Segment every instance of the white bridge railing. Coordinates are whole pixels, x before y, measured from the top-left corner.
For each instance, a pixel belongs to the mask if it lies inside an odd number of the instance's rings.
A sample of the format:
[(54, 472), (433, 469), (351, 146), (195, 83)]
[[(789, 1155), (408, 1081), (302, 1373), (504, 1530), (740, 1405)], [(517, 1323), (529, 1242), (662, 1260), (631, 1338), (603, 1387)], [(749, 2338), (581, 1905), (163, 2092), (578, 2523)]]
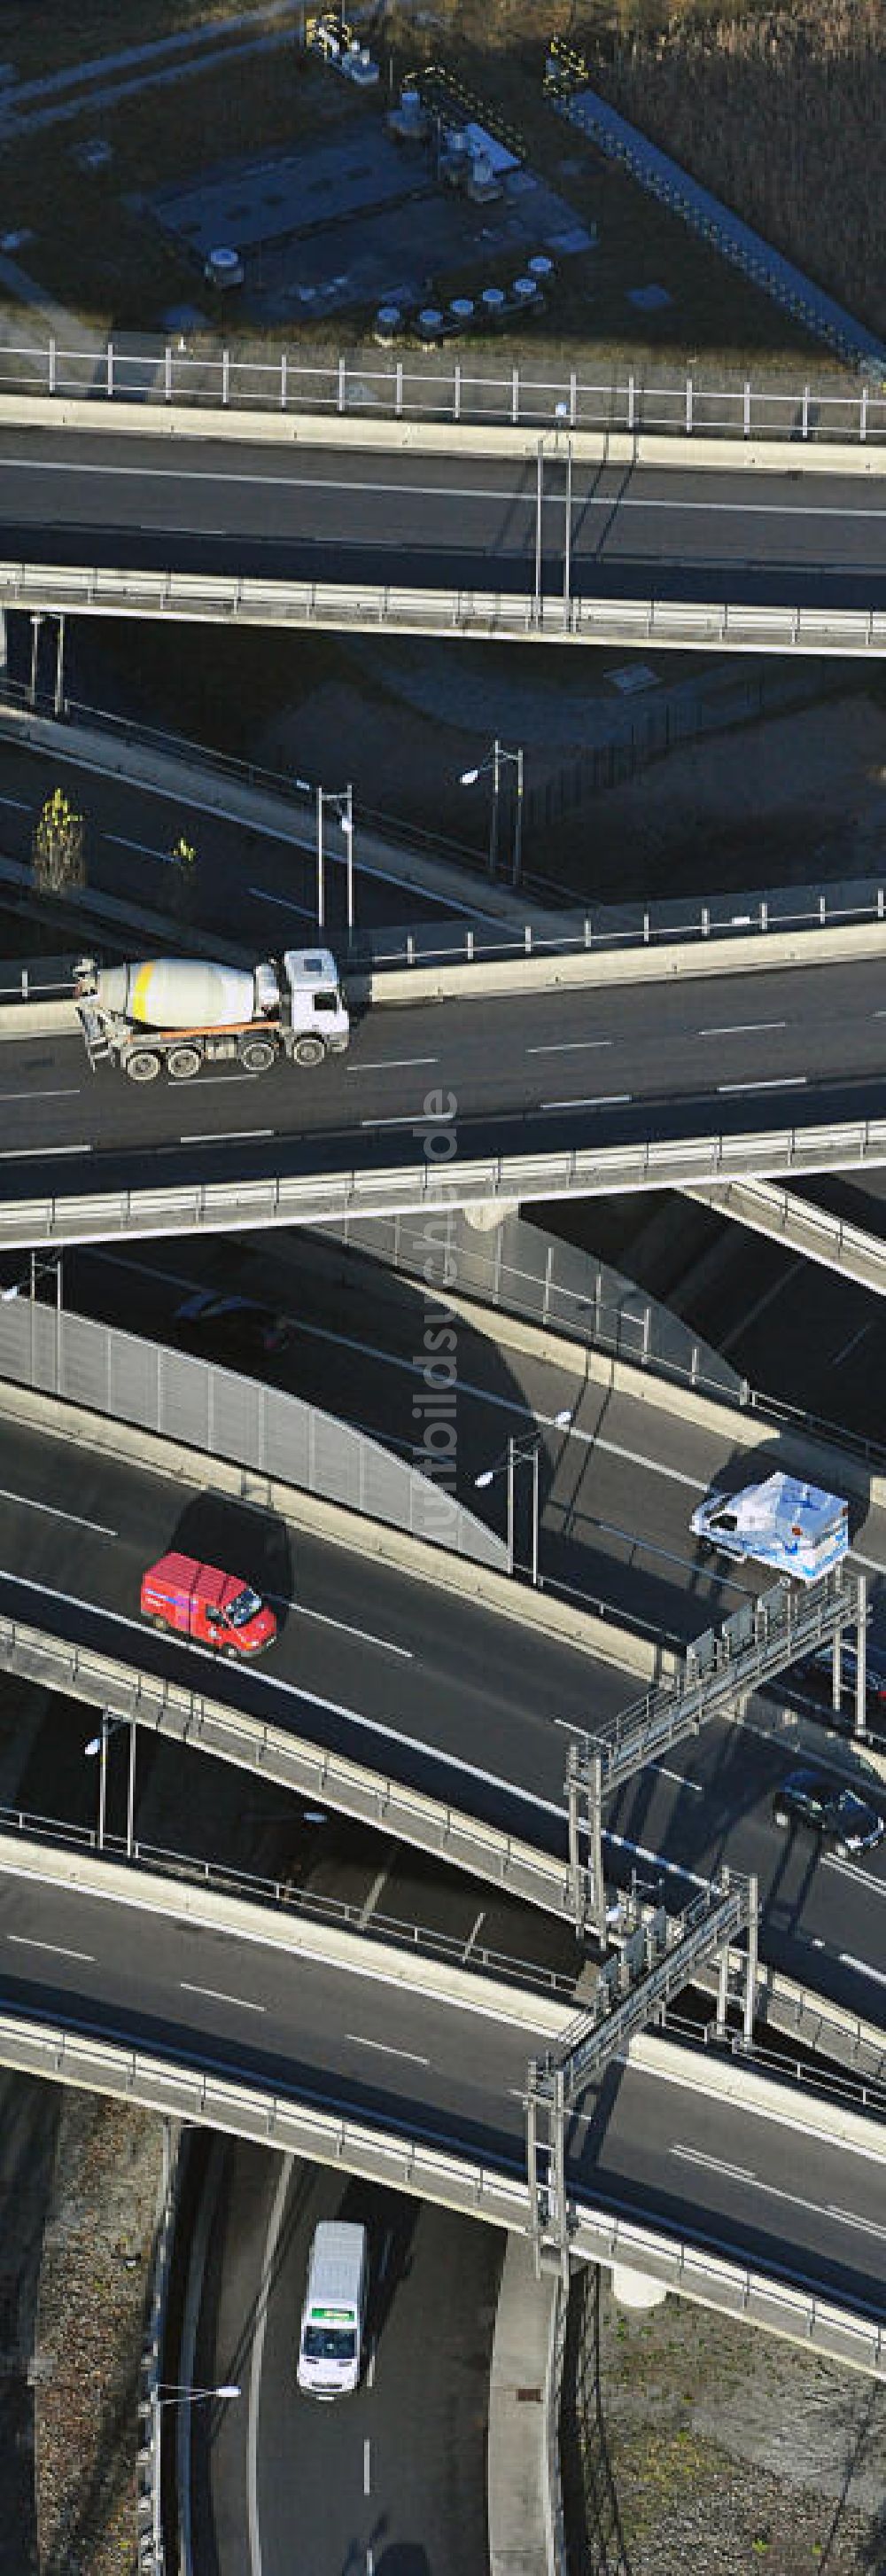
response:
[(461, 423), (650, 435), (822, 443), (886, 441), (886, 389), (847, 370), (843, 383), (832, 374), (824, 386), (802, 381), (786, 386), (773, 375), (757, 382), (737, 371), (730, 383), (707, 383), (699, 370), (659, 374), (629, 367), (609, 378), (536, 360), (528, 366), (495, 364), (487, 370), (454, 354), (432, 365), (425, 351), (415, 365), (407, 353), (384, 360), (376, 347), (308, 362), (285, 351), (272, 354), (190, 337), (187, 346), (140, 337), (134, 345), (124, 336), (79, 350), (57, 340), (9, 345), (0, 349), (0, 394), (137, 403), (148, 412), (172, 406), (337, 417)]
[(400, 587), (384, 584), (353, 585), (139, 569), (0, 562), (0, 606), (30, 611), (144, 617), (248, 626), (394, 631), (572, 643), (643, 643), (681, 650), (689, 646), (739, 652), (835, 653), (874, 659), (886, 654), (886, 610), (679, 601)]

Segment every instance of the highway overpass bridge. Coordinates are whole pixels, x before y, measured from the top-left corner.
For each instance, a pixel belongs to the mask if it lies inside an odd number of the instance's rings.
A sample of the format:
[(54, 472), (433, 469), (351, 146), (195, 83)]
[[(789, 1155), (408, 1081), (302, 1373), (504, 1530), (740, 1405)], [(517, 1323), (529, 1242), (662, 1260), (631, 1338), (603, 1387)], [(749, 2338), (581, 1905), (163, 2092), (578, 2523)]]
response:
[[(373, 980), (373, 1004), (356, 1019), (349, 1051), (308, 1076), (282, 1065), (259, 1079), (232, 1065), (189, 1086), (165, 1081), (135, 1086), (109, 1064), (90, 1071), (70, 1005), (4, 1011), (0, 1061), (10, 1140), (3, 1153), (0, 1247), (315, 1220), (508, 1200), (529, 1200), (876, 1165), (886, 1162), (885, 926), (843, 933), (735, 941), (731, 950), (663, 949), (628, 960), (588, 957), (398, 973)], [(766, 954), (766, 972), (748, 971)]]
[[(549, 1510), (585, 1514), (577, 1482), (586, 1461), (595, 1517), (587, 1532), (587, 1578), (611, 1603), (605, 1619), (360, 1517), (135, 1425), (7, 1385), (4, 1391), (5, 1492), (0, 1495), (0, 1661), (14, 1672), (241, 1767), (406, 1840), (567, 1920), (582, 1919), (586, 1897), (570, 1847), (569, 1754), (616, 1747), (601, 1853), (608, 1885), (629, 1885), (632, 1870), (672, 1873), (673, 1890), (713, 1878), (724, 1858), (761, 1886), (763, 1961), (850, 2012), (879, 2015), (882, 1999), (870, 1924), (882, 1901), (884, 1853), (856, 1863), (826, 1857), (812, 1873), (773, 1823), (773, 1796), (786, 1766), (822, 1743), (820, 1718), (774, 1700), (752, 1700), (750, 1725), (736, 1724), (739, 1704), (799, 1651), (799, 1628), (783, 1639), (753, 1604), (756, 1569), (709, 1569), (688, 1528), (692, 1504), (745, 1444), (768, 1462), (841, 1476), (853, 1498), (854, 1563), (864, 1575), (886, 1570), (885, 1485), (849, 1457), (786, 1439), (762, 1418), (695, 1400), (629, 1369), (601, 1368), (588, 1385), (567, 1439), (554, 1428)], [(137, 1616), (141, 1570), (177, 1539), (227, 1562), (277, 1600), (282, 1624), (272, 1657), (246, 1671), (147, 1632)], [(721, 1659), (709, 1691), (660, 1698), (623, 1721), (639, 1682), (679, 1667), (628, 1624), (679, 1627), (688, 1642), (713, 1622), (715, 1604), (742, 1611), (728, 1686)], [(79, 1318), (61, 1318), (60, 1355), (80, 1382), (96, 1373), (78, 1347)], [(871, 1759), (862, 1744), (843, 1752), (845, 1773), (864, 1786)], [(146, 1346), (133, 1342), (130, 1385), (143, 1384)], [(175, 1354), (183, 1405), (183, 1371), (210, 1372)], [(28, 1310), (2, 1307), (4, 1335)], [(51, 1347), (57, 1318), (43, 1312)]]
[(807, 476), (782, 450), (707, 441), (689, 451), (666, 440), (639, 446), (633, 437), (533, 433), (347, 420), (331, 428), (308, 418), (254, 423), (111, 406), (24, 404), (6, 396), (0, 417), (0, 601), (40, 611), (172, 616), (225, 622), (369, 627), (583, 641), (612, 641), (861, 654), (877, 658), (886, 648), (886, 532), (877, 449), (813, 451), (817, 472)]
[[(290, 2148), (529, 2233), (532, 2216), (525, 2161), (526, 2057), (564, 2039), (572, 2007), (364, 1942), (353, 1957), (345, 1935), (300, 1935), (290, 1918), (189, 1888), (172, 1897), (168, 1878), (51, 1848), (5, 1842), (0, 1851), (0, 1941), (9, 1958), (0, 2028), (0, 2062), (117, 2095), (277, 2148)], [(572, 2254), (624, 2267), (878, 2376), (886, 2376), (886, 2257), (881, 2223), (883, 2132), (858, 2112), (785, 2090), (749, 2070), (641, 2037), (621, 2064), (583, 2091), (571, 2117), (564, 2165)], [(797, 2130), (803, 2130), (803, 2191), (796, 2190)]]

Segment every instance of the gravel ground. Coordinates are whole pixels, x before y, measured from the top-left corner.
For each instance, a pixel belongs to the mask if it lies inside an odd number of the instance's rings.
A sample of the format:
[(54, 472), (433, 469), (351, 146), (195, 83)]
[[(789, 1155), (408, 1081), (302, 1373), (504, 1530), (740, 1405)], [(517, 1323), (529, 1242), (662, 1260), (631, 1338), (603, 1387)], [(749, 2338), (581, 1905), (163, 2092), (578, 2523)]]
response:
[(777, 2576), (882, 2576), (886, 2566), (886, 2389), (856, 2373), (825, 2364), (787, 2343), (671, 2297), (648, 2317), (619, 2310), (605, 2281), (590, 2267), (573, 2282), (567, 2342), (562, 2460), (572, 2576), (730, 2576), (761, 2565)]
[(136, 2565), (136, 2472), (138, 2373), (162, 2159), (161, 2126), (154, 2117), (72, 2091), (63, 2097), (41, 2266), (35, 2359), (35, 2455), (39, 2576), (133, 2576)]

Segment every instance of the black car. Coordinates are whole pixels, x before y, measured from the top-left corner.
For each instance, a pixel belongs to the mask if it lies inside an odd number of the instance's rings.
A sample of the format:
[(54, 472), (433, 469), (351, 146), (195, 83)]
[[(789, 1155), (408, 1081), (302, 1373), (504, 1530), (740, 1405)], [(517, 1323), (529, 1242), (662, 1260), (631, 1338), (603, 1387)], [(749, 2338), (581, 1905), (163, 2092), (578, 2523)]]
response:
[(839, 1781), (813, 1770), (796, 1770), (783, 1781), (773, 1800), (773, 1819), (778, 1827), (804, 1826), (842, 1855), (870, 1849), (883, 1838), (885, 1820), (877, 1809)]
[[(790, 1678), (821, 1705), (832, 1708), (833, 1646), (828, 1644), (818, 1648), (794, 1667)], [(886, 1731), (886, 1654), (882, 1645), (866, 1641), (865, 1695), (867, 1716), (881, 1719)], [(846, 1638), (841, 1648), (841, 1708), (854, 1713), (857, 1670), (857, 1647), (852, 1639)]]
[(289, 1319), (252, 1300), (234, 1295), (225, 1296), (198, 1290), (175, 1310), (174, 1321), (182, 1337), (192, 1341), (209, 1343), (222, 1360), (234, 1360), (251, 1354), (276, 1355), (287, 1347), (294, 1329)]

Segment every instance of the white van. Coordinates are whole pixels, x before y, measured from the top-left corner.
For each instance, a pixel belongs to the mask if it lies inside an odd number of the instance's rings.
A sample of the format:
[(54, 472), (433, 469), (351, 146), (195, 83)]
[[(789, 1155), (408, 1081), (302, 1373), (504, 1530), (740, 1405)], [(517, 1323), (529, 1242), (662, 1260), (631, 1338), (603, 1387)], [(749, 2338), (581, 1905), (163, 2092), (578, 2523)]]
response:
[(368, 2273), (367, 2231), (361, 2224), (325, 2220), (316, 2226), (309, 2260), (306, 2295), (302, 2316), (297, 2373), (298, 2387), (323, 2401), (356, 2390), (360, 2378)]

